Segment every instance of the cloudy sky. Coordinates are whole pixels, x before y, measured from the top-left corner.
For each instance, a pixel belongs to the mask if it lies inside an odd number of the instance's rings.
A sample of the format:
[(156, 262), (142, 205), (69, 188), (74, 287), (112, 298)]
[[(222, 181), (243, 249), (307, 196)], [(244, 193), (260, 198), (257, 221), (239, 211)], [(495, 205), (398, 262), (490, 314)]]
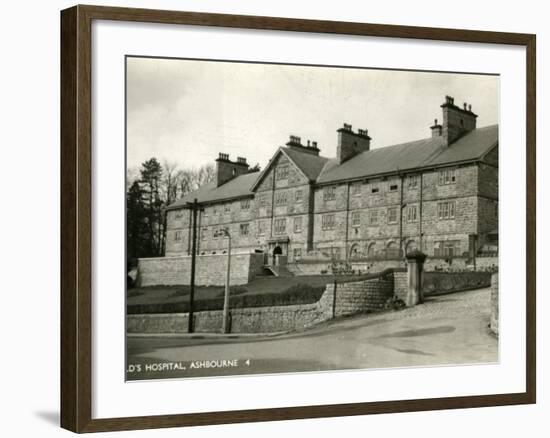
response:
[(251, 164), (260, 163), (263, 167), (277, 148), (287, 142), (290, 134), (300, 136), (303, 144), (309, 139), (317, 142), (323, 156), (334, 157), (336, 152), (336, 131), (345, 122), (353, 125), (353, 129), (369, 129), (373, 148), (429, 137), (434, 118), (442, 120), (441, 109), (445, 94), (453, 96), (456, 104), (470, 103), (478, 118), (478, 127), (498, 123), (499, 77), (481, 75), (396, 71), (202, 61), (141, 58), (127, 58), (127, 148), (128, 166), (133, 167), (152, 157), (177, 163), (181, 166), (199, 166), (213, 161), (220, 152), (228, 153), (231, 159), (241, 156), (246, 157)]

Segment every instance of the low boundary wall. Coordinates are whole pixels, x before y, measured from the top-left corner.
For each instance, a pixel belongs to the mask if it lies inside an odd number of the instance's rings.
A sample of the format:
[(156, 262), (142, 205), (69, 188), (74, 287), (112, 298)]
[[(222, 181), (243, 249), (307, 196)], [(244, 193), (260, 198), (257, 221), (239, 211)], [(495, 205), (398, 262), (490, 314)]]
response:
[[(473, 262), (467, 258), (461, 257), (457, 257), (452, 259), (437, 257), (427, 257), (424, 266), (424, 271), (444, 271), (455, 272), (473, 271)], [(365, 274), (371, 272), (380, 272), (386, 269), (395, 268), (406, 268), (407, 264), (405, 260), (390, 259), (392, 260), (348, 261), (352, 269), (357, 273)], [(290, 263), (286, 267), (295, 275), (307, 275), (332, 274), (331, 269), (332, 261), (305, 261)], [(495, 271), (498, 267), (498, 256), (493, 256), (489, 257), (476, 257), (476, 271)]]
[[(299, 330), (336, 317), (384, 309), (389, 300), (395, 297), (407, 303), (409, 288), (409, 274), (406, 268), (393, 268), (382, 272), (374, 277), (361, 280), (341, 281), (327, 284), (322, 296), (317, 302), (310, 304), (252, 307), (230, 310), (230, 325), (232, 333), (268, 333)], [(496, 306), (491, 321), (491, 328), (498, 333), (498, 275), (494, 275), (489, 272), (443, 272), (422, 272), (423, 288), (426, 295), (487, 287), (491, 284), (492, 275), (492, 309)], [(169, 314), (127, 314), (127, 332), (132, 333), (187, 333), (188, 313), (173, 313)], [(221, 332), (223, 310), (194, 312), (194, 331), (199, 332)], [(249, 264), (247, 269), (239, 272), (243, 282), (253, 271), (255, 257), (243, 259)], [(215, 284), (217, 276), (205, 268), (201, 275), (211, 275), (210, 284)], [(211, 269), (218, 269), (212, 265), (202, 264)]]
[[(333, 294), (325, 292), (319, 301), (312, 304), (234, 309), (230, 310), (230, 325), (232, 333), (268, 333), (297, 330), (305, 328), (332, 318)], [(170, 314), (127, 314), (127, 333), (187, 333), (188, 323), (188, 313), (174, 313)], [(194, 332), (221, 332), (222, 326), (223, 310), (194, 312)]]
[(357, 281), (333, 284), (327, 285), (327, 291), (332, 292), (334, 302), (333, 313), (335, 317), (349, 315), (383, 309), (388, 301), (394, 295), (394, 277), (391, 271), (387, 271), (378, 277), (362, 281)]
[[(359, 281), (334, 284), (328, 284), (321, 298), (313, 304), (230, 309), (230, 325), (232, 333), (267, 333), (299, 330), (331, 319), (337, 316), (344, 316), (383, 308), (386, 302), (393, 294), (393, 277), (391, 272), (375, 278)], [(172, 313), (170, 314), (129, 314), (127, 316), (127, 333), (186, 333), (188, 325), (188, 313)], [(199, 332), (220, 332), (222, 327), (223, 310), (194, 312), (194, 331)]]
[[(452, 259), (436, 257), (427, 257), (424, 266), (424, 271), (434, 271), (438, 270), (451, 271), (457, 271), (461, 272), (466, 271), (473, 271), (473, 261), (463, 257), (456, 257)], [(498, 268), (498, 256), (483, 257), (479, 256), (476, 259), (476, 271), (490, 271)]]
[[(190, 283), (191, 261), (191, 256), (180, 256), (176, 257), (141, 258), (138, 262), (138, 275), (137, 284), (142, 287), (146, 286), (167, 285), (182, 285)], [(196, 256), (195, 284), (209, 286), (221, 286), (225, 284), (227, 268), (227, 254), (201, 255)], [(240, 285), (249, 283), (254, 277), (262, 272), (263, 266), (263, 254), (255, 253), (231, 254), (231, 269), (230, 280), (232, 285)]]
[(476, 289), (491, 286), (491, 273), (480, 271), (467, 271), (463, 272), (423, 272), (423, 290), (425, 296)]

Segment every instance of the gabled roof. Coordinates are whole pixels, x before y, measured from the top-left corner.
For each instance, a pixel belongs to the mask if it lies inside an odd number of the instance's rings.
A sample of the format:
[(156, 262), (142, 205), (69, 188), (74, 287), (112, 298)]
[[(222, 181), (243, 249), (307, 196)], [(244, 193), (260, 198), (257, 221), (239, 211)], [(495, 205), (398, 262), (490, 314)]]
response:
[(252, 185), (258, 177), (259, 171), (238, 176), (232, 179), (218, 187), (216, 187), (214, 182), (210, 182), (202, 186), (197, 190), (189, 193), (166, 208), (169, 210), (185, 206), (187, 202), (192, 202), (196, 198), (200, 203), (204, 203), (234, 199), (253, 195), (251, 189)]
[(449, 147), (444, 148), (442, 152), (432, 159), (428, 165), (438, 165), (456, 162), (460, 162), (480, 159), (494, 147), (498, 144), (499, 135), (498, 130), (498, 125), (493, 125), (474, 130), (459, 139)]
[(268, 172), (277, 155), (281, 153), (285, 154), (309, 180), (321, 184), (369, 177), (429, 167), (436, 167), (450, 164), (480, 160), (498, 144), (498, 124), (474, 130), (464, 135), (449, 146), (445, 145), (443, 137), (436, 137), (390, 146), (373, 149), (360, 154), (339, 165), (336, 159), (330, 159), (287, 147), (280, 147), (263, 171), (245, 174), (234, 178), (217, 188), (212, 181), (170, 205), (167, 209), (181, 208), (196, 198), (201, 203), (217, 202), (255, 195), (254, 190)]
[(254, 191), (264, 178), (264, 176), (268, 174), (271, 167), (278, 155), (282, 153), (286, 155), (289, 159), (303, 174), (309, 181), (314, 182), (318, 177), (324, 166), (329, 160), (328, 158), (301, 151), (287, 147), (279, 147), (252, 187)]
[(464, 135), (449, 146), (445, 145), (443, 137), (436, 137), (390, 146), (373, 149), (362, 153), (339, 165), (336, 159), (331, 159), (326, 165), (317, 179), (317, 183), (326, 183), (354, 179), (434, 166), (479, 160), (490, 150), (498, 144), (498, 124), (474, 130)]
[(280, 147), (286, 154), (306, 176), (311, 181), (315, 181), (318, 177), (326, 163), (330, 160), (326, 157), (314, 155), (310, 153), (297, 151), (297, 150), (287, 147)]

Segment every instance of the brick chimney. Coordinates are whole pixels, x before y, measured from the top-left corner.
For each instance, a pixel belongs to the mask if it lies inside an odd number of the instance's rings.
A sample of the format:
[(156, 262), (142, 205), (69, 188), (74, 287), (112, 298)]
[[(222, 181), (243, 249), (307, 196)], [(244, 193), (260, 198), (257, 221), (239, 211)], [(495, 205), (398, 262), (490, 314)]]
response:
[(464, 134), (475, 129), (476, 129), (476, 120), (478, 116), (472, 112), (472, 106), (464, 102), (462, 109), (454, 104), (454, 98), (450, 96), (445, 96), (445, 103), (441, 105), (443, 112), (443, 116), (442, 135), (447, 145), (450, 145)]
[(240, 175), (247, 173), (249, 168), (246, 158), (240, 157), (234, 162), (229, 159), (229, 155), (224, 153), (219, 153), (219, 157), (215, 160), (216, 162), (215, 176), (214, 180), (216, 187), (218, 187), (232, 179)]
[(358, 129), (357, 133), (354, 132), (351, 125), (344, 123), (343, 127), (337, 130), (338, 134), (337, 157), (338, 163), (341, 164), (351, 158), (362, 152), (368, 151), (370, 148), (370, 143), (371, 137), (368, 136), (368, 130), (364, 129)]
[(313, 141), (307, 140), (307, 145), (301, 144), (301, 138), (294, 135), (290, 135), (290, 139), (286, 144), (286, 146), (294, 150), (307, 153), (318, 156), (320, 151), (320, 150), (317, 146), (317, 142)]

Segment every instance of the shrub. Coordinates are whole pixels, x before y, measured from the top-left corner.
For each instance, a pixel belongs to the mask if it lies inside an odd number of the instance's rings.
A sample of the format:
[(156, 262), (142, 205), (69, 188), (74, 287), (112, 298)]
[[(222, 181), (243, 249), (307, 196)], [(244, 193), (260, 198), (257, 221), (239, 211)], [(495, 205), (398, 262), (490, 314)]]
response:
[(388, 298), (388, 299), (385, 304), (384, 308), (387, 309), (396, 310), (400, 310), (406, 307), (406, 306), (405, 302), (401, 299), (394, 295), (393, 297)]
[(131, 276), (129, 275), (127, 275), (127, 288), (129, 289), (134, 288), (135, 284), (135, 283)]

